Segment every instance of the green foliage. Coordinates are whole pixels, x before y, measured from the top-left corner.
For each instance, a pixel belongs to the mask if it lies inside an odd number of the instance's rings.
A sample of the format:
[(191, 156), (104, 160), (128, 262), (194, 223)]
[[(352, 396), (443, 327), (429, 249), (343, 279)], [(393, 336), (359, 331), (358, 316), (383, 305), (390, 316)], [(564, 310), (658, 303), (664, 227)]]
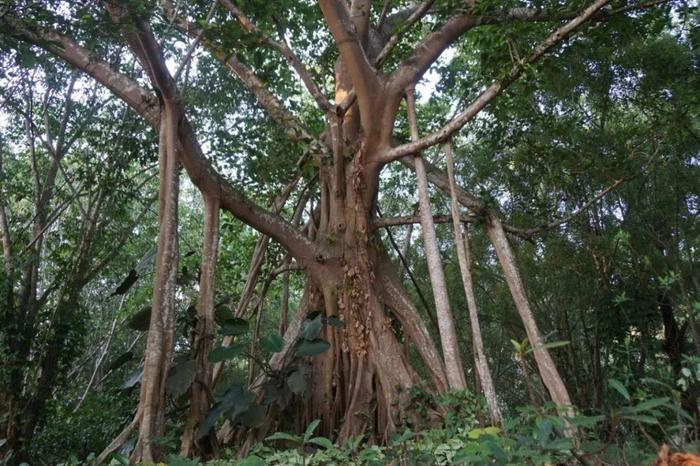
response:
[[(697, 324), (700, 311), (698, 293), (700, 104), (699, 10), (686, 2), (670, 2), (602, 20), (572, 37), (524, 75), (455, 137), (458, 182), (501, 213), (506, 224), (526, 230), (575, 214), (568, 222), (529, 237), (510, 237), (536, 318), (576, 405), (586, 414), (562, 421), (549, 406), (529, 408), (523, 370), (530, 373), (536, 400), (548, 399), (518, 317), (487, 236), (479, 225), (470, 229), (473, 270), (487, 356), (495, 370), (497, 391), (508, 421), (502, 430), (476, 424), (486, 412), (483, 400), (467, 392), (437, 397), (424, 392), (412, 394), (417, 419), (406, 419), (386, 446), (369, 445), (359, 436), (338, 447), (329, 439), (291, 432), (297, 448), (275, 451), (268, 442), (240, 464), (435, 464), (536, 464), (573, 461), (570, 441), (562, 436), (567, 421), (582, 430), (581, 456), (596, 452), (608, 464), (644, 464), (652, 454), (649, 438), (689, 449), (692, 402), (700, 389)], [(2, 159), (0, 202), (8, 214), (14, 273), (0, 272), (0, 403), (24, 406), (44, 387), (49, 388), (28, 455), (38, 463), (75, 463), (105, 446), (134, 411), (150, 315), (157, 221), (157, 133), (87, 77), (78, 75), (71, 113), (62, 124), (71, 69), (37, 46), (28, 46), (4, 27), (0, 35), (0, 152)], [(265, 360), (285, 347), (278, 333), (283, 285), (272, 277), (264, 297), (258, 284), (260, 326), (234, 317), (258, 233), (224, 212), (217, 275), (216, 333), (209, 361), (226, 363), (204, 431), (210, 432), (224, 417), (242, 426), (260, 426), (271, 411), (285, 421), (308, 396), (317, 377), (312, 358), (330, 350), (328, 332), (344, 331), (340, 316), (310, 315), (292, 349), (293, 360), (274, 372)], [(177, 86), (207, 158), (252, 201), (266, 207), (297, 172), (296, 162), (309, 143), (290, 144), (282, 125), (273, 122), (245, 86), (203, 50), (201, 42)], [(419, 133), (435, 131), (524, 56), (562, 21), (495, 21), (507, 8), (525, 6), (519, 2), (486, 0), (471, 8), (485, 20), (448, 49), (419, 87)], [(176, 297), (175, 360), (167, 381), (169, 437), (160, 440), (174, 453), (194, 375), (193, 362), (202, 223), (200, 194), (183, 177), (180, 208), (180, 264)], [(211, 1), (178, 2), (177, 9), (204, 28), (203, 39), (251, 67), (264, 85), (312, 134), (321, 135), (327, 121), (278, 52), (219, 8), (206, 20)], [(236, 2), (267, 35), (286, 38), (325, 94), (332, 95), (338, 51), (315, 1)], [(21, 20), (33, 27), (53, 26), (109, 61), (114, 69), (145, 83), (143, 69), (124, 48), (121, 32), (98, 3), (47, 0), (11, 2)], [(440, 1), (411, 29), (402, 17), (387, 26), (387, 33), (402, 32), (402, 39), (381, 71), (387, 75), (412, 53), (415, 45), (446, 21), (464, 1)], [(450, 227), (437, 227), (463, 361), (472, 361), (470, 332)], [(414, 215), (414, 178), (396, 163), (383, 168), (376, 203), (387, 217)], [(414, 275), (406, 285), (435, 342), (440, 336), (430, 322), (432, 296), (421, 244), (403, 228), (391, 228), (400, 245), (412, 241), (406, 260)], [(169, 64), (182, 62), (184, 42), (179, 29), (151, 1), (128, 4), (152, 26)], [(32, 246), (37, 201), (54, 163), (45, 146), (64, 127), (71, 145), (55, 172), (56, 187), (45, 209), (49, 219), (38, 251)], [(307, 197), (318, 206), (317, 162), (305, 161), (299, 186), (281, 212), (290, 220), (298, 203)], [(525, 2), (541, 13), (569, 16), (585, 6), (585, 1), (552, 2)], [(35, 261), (36, 303), (23, 307), (16, 296), (27, 283), (25, 265)], [(400, 324), (393, 328), (417, 374), (427, 379), (426, 370)], [(290, 318), (301, 300), (305, 274), (290, 273)], [(273, 243), (266, 255), (262, 274), (270, 277), (287, 253)], [(262, 404), (255, 403), (244, 379), (265, 375)], [(409, 140), (402, 106), (395, 125), (396, 141)], [(446, 213), (447, 198), (435, 190), (430, 198), (436, 213)], [(625, 182), (591, 206), (586, 203), (616, 180)], [(371, 242), (379, 249), (391, 250), (383, 230)], [(444, 169), (439, 150), (426, 150), (424, 156)], [(415, 2), (391, 1), (389, 15)], [(342, 235), (332, 233), (326, 246), (341, 247)], [(235, 345), (223, 348), (222, 336), (236, 336)], [(99, 265), (100, 269), (85, 279), (78, 273)], [(373, 2), (372, 20), (378, 19), (380, 2)], [(94, 230), (85, 228), (91, 214), (97, 219)], [(193, 464), (172, 456), (172, 463)], [(305, 209), (302, 224), (312, 215)]]

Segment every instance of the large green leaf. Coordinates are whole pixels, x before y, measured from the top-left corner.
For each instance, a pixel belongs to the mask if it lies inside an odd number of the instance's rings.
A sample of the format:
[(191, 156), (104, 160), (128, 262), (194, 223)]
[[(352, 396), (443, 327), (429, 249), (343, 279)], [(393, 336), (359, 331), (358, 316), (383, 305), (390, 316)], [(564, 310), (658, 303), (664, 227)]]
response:
[(119, 368), (128, 362), (132, 360), (134, 355), (132, 351), (127, 351), (129, 352), (124, 353), (119, 356), (114, 360), (107, 366), (107, 372), (113, 371)]
[(267, 463), (262, 459), (258, 456), (254, 455), (251, 455), (237, 463), (236, 462), (237, 466), (266, 466)]
[(266, 417), (267, 409), (263, 406), (259, 404), (254, 403), (244, 412), (240, 414), (237, 418), (237, 422), (247, 427), (259, 427), (263, 425), (265, 421)]
[(234, 318), (225, 320), (221, 327), (221, 334), (229, 336), (237, 336), (242, 335), (248, 332), (249, 328), (249, 324), (246, 320), (238, 318)]
[(205, 436), (212, 428), (220, 417), (224, 415), (230, 419), (235, 421), (236, 417), (248, 410), (254, 399), (254, 395), (240, 384), (237, 384), (230, 387), (218, 401), (214, 405), (201, 425), (198, 434), (198, 438)]
[(316, 340), (319, 336), (321, 332), (323, 326), (322, 315), (320, 314), (311, 320), (305, 320), (303, 324), (302, 332), (304, 339), (309, 341)]
[(631, 398), (629, 393), (623, 384), (619, 381), (611, 378), (612, 379), (608, 379), (608, 381), (609, 385), (619, 393), (620, 393), (628, 402)]
[(315, 444), (322, 447), (328, 449), (330, 449), (334, 448), (334, 444), (328, 438), (322, 437), (316, 437), (308, 439), (307, 443)]
[(209, 353), (208, 357), (208, 361), (214, 363), (223, 361), (231, 359), (240, 354), (246, 347), (242, 344), (235, 344), (229, 347), (218, 347), (214, 349)]
[(196, 361), (192, 360), (186, 360), (181, 362), (172, 368), (165, 384), (166, 392), (176, 398), (187, 391), (194, 380), (196, 372)]
[(296, 443), (301, 443), (301, 438), (297, 436), (290, 434), (282, 432), (276, 432), (266, 438), (267, 441), (280, 440), (290, 441)]
[(129, 328), (136, 330), (142, 331), (146, 331), (150, 328), (151, 308), (152, 307), (148, 306), (143, 308), (129, 319), (126, 324)]
[(304, 433), (303, 439), (305, 443), (309, 440), (317, 428), (320, 423), (320, 419), (315, 419), (308, 425)]
[(295, 351), (295, 355), (301, 357), (310, 356), (314, 356), (322, 353), (326, 351), (330, 348), (330, 343), (321, 339), (317, 339), (312, 341), (305, 340), (301, 340), (297, 345)]
[(142, 377), (144, 369), (140, 368), (130, 374), (126, 381), (121, 385), (120, 389), (128, 389), (134, 387), (138, 383), (139, 383)]
[(276, 353), (282, 351), (284, 345), (284, 341), (281, 336), (277, 335), (269, 335), (260, 339), (260, 346), (262, 350), (271, 353)]
[(307, 367), (304, 365), (300, 365), (297, 369), (290, 373), (286, 381), (287, 385), (292, 393), (299, 395), (304, 395), (308, 389), (309, 385), (307, 379)]

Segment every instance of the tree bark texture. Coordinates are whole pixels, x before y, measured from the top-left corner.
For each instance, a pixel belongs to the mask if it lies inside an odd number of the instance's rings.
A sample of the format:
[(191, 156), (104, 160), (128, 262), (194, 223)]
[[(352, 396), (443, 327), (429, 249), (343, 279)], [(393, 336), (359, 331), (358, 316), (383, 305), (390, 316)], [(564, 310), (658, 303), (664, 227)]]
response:
[(491, 373), (485, 353), (473, 284), (470, 261), (468, 233), (463, 232), (460, 217), (459, 207), (456, 195), (456, 187), (454, 171), (453, 150), (451, 143), (446, 143), (445, 149), (450, 187), (451, 210), (454, 230), (454, 236), (465, 295), (467, 299), (468, 311), (472, 333), (473, 344), (477, 366), (477, 371), (487, 402), (492, 423), (497, 426), (503, 422)]
[(200, 269), (199, 297), (197, 305), (194, 345), (194, 358), (196, 362), (195, 377), (190, 389), (190, 406), (187, 419), (182, 437), (181, 450), (181, 455), (185, 457), (196, 456), (200, 458), (206, 458), (216, 453), (217, 443), (214, 435), (207, 435), (202, 438), (198, 438), (198, 429), (208, 412), (212, 402), (212, 369), (208, 360), (208, 356), (213, 346), (214, 334), (214, 302), (216, 287), (216, 272), (219, 238), (219, 213), (220, 207), (218, 199), (204, 196), (204, 227), (201, 264)]
[[(431, 210), (426, 172), (421, 154), (417, 153), (414, 160), (419, 201), (421, 226), (429, 274), (433, 292), (438, 321), (438, 325), (448, 381), (451, 389), (462, 390), (466, 388), (466, 384), (452, 312), (450, 306), (446, 283)], [(414, 90), (410, 89), (406, 95), (409, 126), (412, 139), (415, 140), (419, 139), (415, 104)]]

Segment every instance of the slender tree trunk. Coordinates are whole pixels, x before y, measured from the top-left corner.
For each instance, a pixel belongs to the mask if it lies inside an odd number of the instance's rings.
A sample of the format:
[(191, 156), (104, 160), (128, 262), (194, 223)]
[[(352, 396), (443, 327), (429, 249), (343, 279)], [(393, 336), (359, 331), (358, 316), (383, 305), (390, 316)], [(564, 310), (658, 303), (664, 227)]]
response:
[(178, 113), (171, 102), (165, 100), (161, 118), (159, 172), (161, 177), (159, 200), (159, 232), (150, 324), (148, 335), (137, 417), (139, 418), (139, 432), (136, 445), (130, 459), (131, 463), (154, 463), (162, 457), (162, 451), (154, 439), (163, 435), (165, 418), (165, 383), (170, 366), (173, 348), (174, 331), (173, 327), (175, 294), (178, 259), (178, 165), (175, 148), (178, 122)]
[(533, 349), (533, 352), (541, 378), (551, 397), (561, 414), (569, 415), (573, 413), (570, 397), (565, 385), (547, 348), (544, 347), (544, 342), (530, 306), (521, 277), (518, 270), (513, 253), (500, 220), (492, 213), (487, 213), (486, 231), (495, 249), (516, 307), (524, 326), (529, 341)]
[(446, 143), (445, 149), (451, 198), (451, 211), (453, 223), (455, 241), (464, 290), (466, 296), (474, 346), (475, 358), (478, 364), (477, 370), (488, 405), (491, 420), (494, 425), (500, 425), (502, 420), (496, 392), (491, 373), (485, 354), (472, 278), (470, 259), (468, 234), (463, 232), (460, 220), (460, 211), (457, 197), (454, 172), (453, 152), (452, 143)]
[(181, 455), (185, 457), (197, 456), (204, 459), (217, 452), (216, 435), (207, 435), (202, 438), (198, 438), (198, 429), (208, 412), (212, 401), (211, 396), (211, 386), (212, 372), (208, 357), (213, 345), (214, 333), (214, 302), (216, 287), (216, 269), (218, 253), (219, 233), (219, 214), (220, 206), (219, 199), (204, 195), (204, 228), (198, 302), (194, 344), (194, 356), (196, 363), (195, 376), (191, 389), (190, 406), (186, 423), (182, 436)]
[[(431, 211), (426, 173), (422, 158), (419, 153), (414, 159), (420, 209), (420, 219), (429, 272), (438, 318), (438, 325), (449, 385), (451, 389), (461, 390), (467, 388), (452, 314), (450, 307), (446, 284)], [(412, 140), (419, 139), (415, 110), (415, 101), (413, 89), (407, 92), (408, 119)]]

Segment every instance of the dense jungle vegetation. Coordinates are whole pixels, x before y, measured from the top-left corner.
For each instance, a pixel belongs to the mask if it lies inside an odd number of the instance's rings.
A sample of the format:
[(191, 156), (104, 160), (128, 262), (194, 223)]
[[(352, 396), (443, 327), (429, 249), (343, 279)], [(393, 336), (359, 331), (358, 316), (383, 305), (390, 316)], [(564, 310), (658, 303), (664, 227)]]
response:
[(227, 465), (699, 465), (687, 454), (700, 450), (700, 263), (700, 13), (694, 0), (3, 0), (0, 4), (0, 410), (0, 465), (196, 464)]

